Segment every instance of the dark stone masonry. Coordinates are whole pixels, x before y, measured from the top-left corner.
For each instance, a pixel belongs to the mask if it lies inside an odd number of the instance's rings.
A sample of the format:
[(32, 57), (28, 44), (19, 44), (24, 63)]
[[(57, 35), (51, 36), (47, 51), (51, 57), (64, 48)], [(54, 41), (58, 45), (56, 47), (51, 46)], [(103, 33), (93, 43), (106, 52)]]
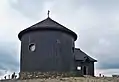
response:
[(43, 79), (44, 78), (48, 79), (49, 78), (53, 79), (54, 78), (58, 78), (71, 77), (71, 76), (74, 77), (78, 76), (74, 73), (71, 73), (67, 72), (69, 73), (63, 72), (65, 73), (53, 72), (44, 72), (46, 73), (40, 72), (24, 72), (20, 73), (20, 75), (19, 79), (25, 80), (26, 79), (36, 79), (34, 78), (38, 79), (37, 78)]

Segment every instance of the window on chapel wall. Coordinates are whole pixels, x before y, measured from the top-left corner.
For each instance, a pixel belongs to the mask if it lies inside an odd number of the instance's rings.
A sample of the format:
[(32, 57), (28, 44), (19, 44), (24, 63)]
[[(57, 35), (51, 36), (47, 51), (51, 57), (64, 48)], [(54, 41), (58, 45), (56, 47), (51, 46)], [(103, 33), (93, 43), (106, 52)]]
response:
[(29, 46), (29, 51), (34, 52), (36, 49), (36, 45), (33, 43), (32, 42)]
[(77, 70), (80, 71), (81, 70), (81, 66), (77, 66)]

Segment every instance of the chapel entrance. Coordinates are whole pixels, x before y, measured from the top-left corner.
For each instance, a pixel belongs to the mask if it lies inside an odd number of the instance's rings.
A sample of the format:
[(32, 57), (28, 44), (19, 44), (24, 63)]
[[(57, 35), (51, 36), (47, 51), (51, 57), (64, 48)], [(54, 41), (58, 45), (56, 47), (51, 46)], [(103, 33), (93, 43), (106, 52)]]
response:
[(83, 75), (87, 75), (88, 73), (88, 69), (85, 65), (83, 68)]

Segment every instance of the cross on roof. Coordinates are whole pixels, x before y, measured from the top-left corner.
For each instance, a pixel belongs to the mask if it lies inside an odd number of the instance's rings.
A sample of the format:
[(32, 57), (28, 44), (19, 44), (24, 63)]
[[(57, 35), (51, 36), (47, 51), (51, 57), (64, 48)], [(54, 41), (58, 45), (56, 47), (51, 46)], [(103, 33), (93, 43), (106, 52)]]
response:
[(49, 16), (50, 11), (48, 9), (48, 18)]

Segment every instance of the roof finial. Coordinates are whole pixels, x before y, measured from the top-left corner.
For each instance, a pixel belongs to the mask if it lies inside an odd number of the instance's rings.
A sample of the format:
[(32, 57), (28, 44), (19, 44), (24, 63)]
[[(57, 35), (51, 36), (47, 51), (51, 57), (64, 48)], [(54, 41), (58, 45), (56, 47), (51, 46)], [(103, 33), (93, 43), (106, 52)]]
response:
[(49, 16), (50, 11), (48, 9), (48, 18)]

